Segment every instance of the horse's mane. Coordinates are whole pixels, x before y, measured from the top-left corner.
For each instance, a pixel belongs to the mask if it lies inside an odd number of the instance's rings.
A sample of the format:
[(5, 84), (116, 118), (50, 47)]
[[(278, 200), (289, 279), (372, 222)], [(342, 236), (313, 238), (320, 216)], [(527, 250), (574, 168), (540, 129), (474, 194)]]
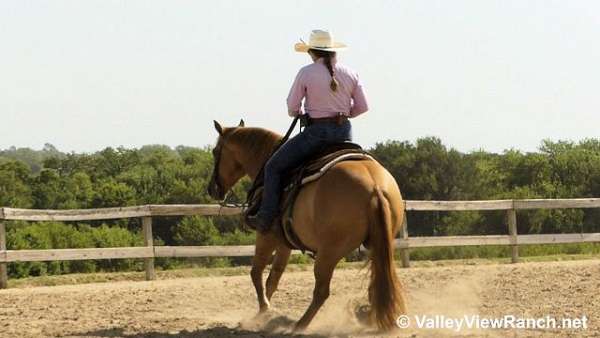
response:
[(257, 158), (268, 158), (277, 142), (282, 138), (282, 136), (269, 130), (263, 128), (247, 127), (238, 127), (236, 128), (231, 128), (231, 130), (226, 132), (229, 141), (236, 144), (243, 144), (246, 148), (247, 151)]

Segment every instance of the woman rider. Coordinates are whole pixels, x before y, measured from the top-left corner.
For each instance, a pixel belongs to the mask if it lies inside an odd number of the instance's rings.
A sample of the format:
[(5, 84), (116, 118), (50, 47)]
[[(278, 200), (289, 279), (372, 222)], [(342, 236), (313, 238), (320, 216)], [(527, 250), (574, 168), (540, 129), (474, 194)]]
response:
[(301, 133), (290, 139), (278, 149), (266, 163), (264, 171), (264, 188), (261, 206), (257, 214), (248, 217), (247, 222), (261, 232), (267, 231), (278, 214), (281, 186), (281, 175), (305, 161), (312, 154), (329, 144), (352, 140), (350, 119), (367, 111), (368, 107), (365, 95), (357, 73), (345, 66), (338, 64), (336, 58), (336, 51), (345, 49), (345, 45), (334, 40), (330, 32), (322, 30), (312, 30), (308, 45), (303, 41), (295, 45), (296, 52), (308, 52), (313, 62), (300, 69), (290, 90), (287, 100), (288, 112), (290, 116), (295, 117), (301, 114), (301, 105), (304, 98), (304, 114), (308, 114), (311, 123)]

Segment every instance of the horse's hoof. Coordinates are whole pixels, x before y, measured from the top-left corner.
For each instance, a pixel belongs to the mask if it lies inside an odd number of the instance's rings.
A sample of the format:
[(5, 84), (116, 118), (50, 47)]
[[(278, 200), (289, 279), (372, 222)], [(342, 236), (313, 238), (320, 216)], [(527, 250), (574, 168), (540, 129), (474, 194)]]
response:
[(293, 334), (299, 334), (304, 332), (306, 328), (306, 325), (303, 325), (299, 323), (296, 323), (292, 331)]
[(370, 319), (371, 307), (368, 305), (361, 305), (356, 307), (354, 312), (356, 320), (362, 325), (366, 325), (366, 326), (370, 325)]
[(265, 307), (267, 308), (260, 309), (258, 313), (253, 317), (256, 319), (262, 319), (266, 317), (269, 313), (270, 311), (270, 307)]

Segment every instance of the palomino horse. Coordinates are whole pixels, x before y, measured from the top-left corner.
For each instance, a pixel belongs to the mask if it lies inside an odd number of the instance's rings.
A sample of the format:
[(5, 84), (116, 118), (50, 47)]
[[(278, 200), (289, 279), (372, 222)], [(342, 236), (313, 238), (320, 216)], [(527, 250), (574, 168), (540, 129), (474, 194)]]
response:
[[(375, 160), (342, 161), (334, 166), (321, 178), (304, 186), (298, 196), (293, 212), (293, 229), (304, 244), (317, 253), (314, 266), (315, 285), (312, 302), (300, 320), (296, 323), (295, 330), (301, 330), (307, 327), (330, 293), (330, 283), (335, 266), (341, 259), (364, 243), (369, 248), (371, 265), (368, 295), (371, 306), (368, 318), (381, 329), (388, 330), (395, 326), (397, 316), (405, 312), (405, 303), (401, 285), (397, 278), (394, 262), (394, 238), (405, 216), (402, 206), (402, 198), (396, 182), (389, 172)], [(281, 136), (265, 129), (245, 127), (242, 120), (237, 127), (225, 128), (215, 121), (215, 127), (219, 135), (217, 144), (213, 151), (215, 162), (214, 171), (209, 187), (209, 193), (213, 198), (222, 200), (229, 189), (241, 178), (246, 175), (254, 180), (274, 148), (281, 141)], [(286, 267), (291, 251), (284, 242), (280, 234), (273, 231), (266, 234), (257, 233), (255, 255), (252, 262), (251, 277), (258, 297), (259, 313), (265, 312), (270, 306), (270, 300)], [(272, 261), (272, 266), (266, 284), (266, 293), (263, 287), (263, 270)]]

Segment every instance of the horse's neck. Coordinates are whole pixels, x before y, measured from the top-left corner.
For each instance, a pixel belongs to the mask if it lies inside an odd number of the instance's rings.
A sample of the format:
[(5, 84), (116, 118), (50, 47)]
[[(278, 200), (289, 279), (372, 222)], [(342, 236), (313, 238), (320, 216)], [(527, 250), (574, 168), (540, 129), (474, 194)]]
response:
[(253, 180), (254, 180), (259, 173), (261, 169), (269, 158), (272, 152), (272, 151), (279, 142), (282, 137), (277, 137), (267, 144), (263, 144), (260, 148), (250, 146), (249, 144), (240, 144), (239, 146), (241, 151), (240, 162), (246, 174)]

